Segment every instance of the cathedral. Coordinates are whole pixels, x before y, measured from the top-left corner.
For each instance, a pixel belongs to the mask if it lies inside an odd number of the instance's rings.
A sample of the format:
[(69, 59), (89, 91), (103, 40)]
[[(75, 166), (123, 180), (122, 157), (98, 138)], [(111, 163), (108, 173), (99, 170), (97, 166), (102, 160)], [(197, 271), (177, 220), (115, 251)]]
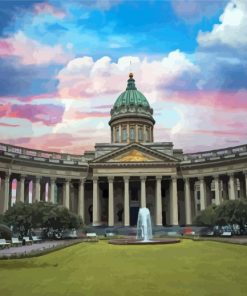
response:
[(224, 200), (247, 199), (247, 145), (238, 146), (193, 153), (183, 153), (183, 149), (175, 149), (172, 142), (154, 142), (155, 120), (153, 116), (153, 111), (147, 99), (137, 88), (132, 73), (130, 73), (125, 91), (120, 94), (111, 110), (109, 123), (111, 135), (111, 143), (96, 143), (94, 151), (87, 151), (82, 155), (76, 155), (29, 149), (0, 143), (0, 176), (1, 180), (0, 197), (0, 214), (5, 212), (13, 203), (13, 180), (17, 184), (16, 188), (15, 201), (30, 202), (44, 200), (63, 205), (81, 216), (85, 225), (100, 226), (136, 226), (139, 207), (147, 207), (150, 211), (153, 225), (191, 225), (195, 216), (211, 204), (220, 205)]

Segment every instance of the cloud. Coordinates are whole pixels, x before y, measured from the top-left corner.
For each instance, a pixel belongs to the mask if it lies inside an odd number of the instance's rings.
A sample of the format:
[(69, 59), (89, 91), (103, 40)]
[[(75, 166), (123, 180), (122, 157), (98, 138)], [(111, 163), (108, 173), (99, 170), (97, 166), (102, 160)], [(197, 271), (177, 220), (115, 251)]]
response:
[(52, 126), (60, 122), (61, 122), (64, 110), (63, 106), (49, 104), (43, 105), (27, 104), (23, 105), (17, 104), (10, 104), (0, 105), (0, 116), (3, 118), (19, 118), (28, 120), (32, 122), (33, 123), (43, 123), (43, 124), (48, 126)]
[(24, 32), (19, 31), (12, 36), (4, 39), (0, 39), (0, 56), (13, 56), (19, 58), (21, 63), (24, 65), (32, 65), (55, 64), (63, 64), (67, 62), (71, 58), (70, 54), (65, 53), (61, 45), (50, 46), (42, 44), (39, 42), (26, 36)]
[(6, 140), (5, 143), (23, 147), (41, 150), (59, 152), (63, 153), (83, 154), (83, 151), (93, 149), (93, 140), (95, 140), (94, 136), (92, 133), (85, 136), (78, 135), (74, 135), (70, 133), (62, 133), (45, 134), (40, 136), (24, 137), (17, 137), (13, 139)]
[(19, 63), (17, 58), (9, 57), (7, 58), (0, 58), (0, 65), (1, 63), (0, 72), (0, 96), (14, 96), (20, 100), (25, 100), (24, 97), (30, 98), (46, 93), (47, 96), (52, 93), (56, 92), (57, 82), (58, 82), (55, 77), (55, 73), (57, 72), (60, 67), (57, 65), (48, 66), (50, 65), (22, 65)]
[(0, 122), (0, 126), (5, 127), (18, 127), (21, 125), (17, 124), (10, 124), (2, 122)]
[(221, 10), (223, 5), (224, 6), (227, 1), (227, 0), (216, 1), (214, 0), (203, 1), (193, 0), (172, 0), (172, 6), (174, 10), (174, 11), (178, 17), (189, 23), (195, 23), (200, 21), (204, 17), (212, 17), (220, 8)]
[(207, 48), (221, 46), (227, 47), (239, 50), (245, 50), (247, 47), (247, 2), (244, 0), (231, 0), (226, 6), (224, 11), (219, 19), (219, 24), (215, 24), (211, 32), (204, 32), (200, 31), (197, 38), (199, 45), (203, 48)]
[(190, 77), (199, 73), (199, 68), (190, 61), (183, 53), (177, 50), (170, 53), (166, 56), (162, 58), (150, 61), (146, 58), (140, 59), (139, 57), (125, 56), (118, 59), (117, 62), (113, 62), (110, 57), (106, 56), (94, 61), (92, 57), (86, 56), (71, 60), (59, 73), (57, 77), (59, 81), (59, 94), (63, 97), (82, 98), (86, 99), (94, 96), (108, 94), (115, 94), (122, 90), (126, 86), (122, 83), (127, 80), (130, 64), (130, 60), (132, 69), (134, 71), (137, 82), (137, 86), (145, 92), (155, 89), (160, 89), (171, 86), (177, 80), (183, 81), (183, 77), (188, 82)]
[(48, 14), (60, 19), (62, 19), (66, 16), (66, 12), (62, 9), (61, 8), (59, 9), (56, 7), (48, 3), (39, 3), (35, 4), (33, 9), (35, 14)]
[(197, 90), (195, 91), (181, 91), (173, 92), (172, 99), (168, 96), (163, 98), (161, 97), (163, 101), (169, 102), (170, 101), (186, 105), (199, 106), (197, 107), (203, 106), (216, 109), (215, 110), (216, 113), (219, 109), (230, 112), (235, 111), (239, 111), (241, 110), (247, 112), (247, 90), (240, 90), (236, 92), (230, 91), (215, 91)]

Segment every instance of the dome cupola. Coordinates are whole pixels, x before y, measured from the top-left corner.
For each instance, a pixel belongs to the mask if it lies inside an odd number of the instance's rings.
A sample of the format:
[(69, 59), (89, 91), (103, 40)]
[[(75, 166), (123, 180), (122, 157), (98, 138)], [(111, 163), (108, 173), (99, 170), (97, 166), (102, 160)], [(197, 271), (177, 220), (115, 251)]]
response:
[(148, 101), (144, 95), (136, 88), (132, 73), (130, 73), (129, 78), (127, 82), (127, 87), (125, 91), (118, 97), (111, 111), (111, 119), (108, 124), (111, 126), (112, 138), (112, 143), (119, 143), (142, 142), (153, 142), (153, 126), (155, 122), (153, 118), (153, 110), (150, 106)]

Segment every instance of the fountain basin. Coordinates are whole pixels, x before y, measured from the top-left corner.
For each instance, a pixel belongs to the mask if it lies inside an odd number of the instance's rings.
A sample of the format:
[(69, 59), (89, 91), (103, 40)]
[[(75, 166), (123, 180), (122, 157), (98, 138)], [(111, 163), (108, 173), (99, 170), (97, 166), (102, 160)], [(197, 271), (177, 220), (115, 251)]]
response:
[(121, 239), (115, 239), (109, 240), (109, 244), (120, 245), (149, 245), (166, 244), (170, 244), (179, 243), (181, 240), (177, 238), (160, 238), (144, 241), (146, 240), (140, 240), (133, 238), (125, 238)]

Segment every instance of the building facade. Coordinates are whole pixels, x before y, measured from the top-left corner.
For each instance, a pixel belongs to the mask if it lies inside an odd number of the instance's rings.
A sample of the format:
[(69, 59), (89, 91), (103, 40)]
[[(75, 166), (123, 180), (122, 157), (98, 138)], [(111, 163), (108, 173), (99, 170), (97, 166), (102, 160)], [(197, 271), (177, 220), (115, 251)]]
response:
[[(130, 73), (126, 90), (119, 96), (111, 110), (111, 117), (109, 122), (111, 133), (111, 143), (96, 143), (94, 151), (87, 151), (82, 155), (77, 155), (35, 150), (0, 143), (0, 176), (1, 180), (0, 195), (0, 213), (4, 213), (15, 201), (30, 202), (45, 200), (64, 205), (72, 211), (78, 213), (83, 219), (84, 223), (89, 225), (128, 226), (136, 225), (139, 207), (148, 207), (151, 213), (153, 224), (158, 225), (191, 225), (194, 217), (197, 213), (213, 203), (217, 205), (221, 204), (224, 200), (247, 199), (247, 145), (195, 153), (186, 154), (180, 149), (174, 149), (172, 142), (154, 142), (153, 134), (155, 122), (153, 115), (153, 111), (144, 95), (136, 89), (135, 81)], [(15, 195), (13, 193), (13, 182), (17, 183)]]

